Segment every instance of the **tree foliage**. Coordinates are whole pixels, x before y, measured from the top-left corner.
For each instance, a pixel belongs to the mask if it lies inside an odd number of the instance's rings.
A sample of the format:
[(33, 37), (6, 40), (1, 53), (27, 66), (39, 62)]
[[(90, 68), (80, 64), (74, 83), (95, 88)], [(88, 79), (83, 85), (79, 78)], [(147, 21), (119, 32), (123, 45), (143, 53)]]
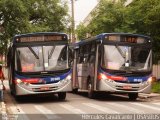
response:
[(100, 0), (100, 2), (98, 8), (95, 12), (92, 13), (92, 19), (90, 22), (90, 24), (80, 30), (78, 30), (82, 32), (77, 32), (79, 37), (83, 31), (83, 30), (90, 34), (94, 35), (105, 32), (124, 32), (140, 34), (148, 35), (152, 37), (153, 39), (153, 47), (155, 59), (157, 61), (160, 57), (160, 28), (159, 30), (160, 24), (160, 1), (158, 0), (135, 0), (130, 4), (126, 6), (124, 4), (125, 0), (120, 0), (117, 2), (105, 0)]
[(77, 35), (78, 39), (82, 39), (86, 37), (87, 29), (81, 22), (80, 25), (79, 24), (76, 30), (76, 32), (78, 33), (78, 37)]
[(8, 43), (15, 34), (27, 33), (32, 32), (40, 32), (49, 31), (47, 32), (56, 31), (54, 32), (64, 31), (67, 23), (66, 18), (68, 10), (67, 4), (64, 1), (62, 4), (61, 0), (0, 0), (0, 34), (1, 32), (0, 38), (1, 42), (0, 46), (1, 52), (3, 52), (7, 49), (5, 49)]

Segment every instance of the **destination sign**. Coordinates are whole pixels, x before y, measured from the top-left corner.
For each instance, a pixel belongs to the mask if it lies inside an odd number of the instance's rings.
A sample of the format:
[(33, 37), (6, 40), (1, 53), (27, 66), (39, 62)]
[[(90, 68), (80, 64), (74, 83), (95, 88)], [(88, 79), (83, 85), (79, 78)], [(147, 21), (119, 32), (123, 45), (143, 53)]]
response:
[(150, 40), (142, 37), (136, 36), (121, 35), (120, 35), (108, 35), (110, 36), (105, 36), (105, 40), (112, 41), (113, 42), (117, 42), (130, 43), (136, 43), (141, 44), (142, 43), (146, 43), (150, 42)]
[(21, 36), (17, 38), (16, 37), (16, 42), (43, 42), (46, 41), (44, 42), (51, 41), (59, 41), (66, 40), (66, 37), (63, 35), (38, 35), (36, 36)]

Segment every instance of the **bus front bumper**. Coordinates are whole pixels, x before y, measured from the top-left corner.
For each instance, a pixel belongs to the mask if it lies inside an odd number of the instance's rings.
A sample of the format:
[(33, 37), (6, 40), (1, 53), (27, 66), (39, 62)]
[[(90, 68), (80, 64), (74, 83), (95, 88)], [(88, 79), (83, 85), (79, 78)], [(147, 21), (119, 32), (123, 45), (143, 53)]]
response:
[(104, 79), (102, 79), (99, 81), (99, 85), (98, 90), (101, 91), (113, 92), (118, 93), (150, 93), (151, 91), (151, 83), (148, 81), (147, 81), (140, 83), (122, 83), (113, 81), (109, 81)]
[(50, 93), (54, 93), (63, 92), (72, 91), (71, 80), (62, 80), (57, 83), (45, 84), (23, 84), (25, 83), (16, 84), (16, 95), (26, 95), (39, 94)]

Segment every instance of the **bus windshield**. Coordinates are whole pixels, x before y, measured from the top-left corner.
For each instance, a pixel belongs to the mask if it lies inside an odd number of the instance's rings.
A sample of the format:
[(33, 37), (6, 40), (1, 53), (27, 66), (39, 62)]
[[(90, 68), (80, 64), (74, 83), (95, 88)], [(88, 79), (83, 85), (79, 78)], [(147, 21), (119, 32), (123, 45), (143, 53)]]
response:
[(106, 69), (114, 70), (131, 71), (150, 71), (151, 69), (151, 58), (152, 54), (151, 49), (150, 47), (145, 47), (129, 46), (111, 45), (104, 45), (104, 54), (102, 60), (102, 67)]
[(67, 59), (67, 46), (65, 45), (57, 45), (55, 46), (40, 46), (28, 47), (30, 46), (24, 47), (20, 47), (16, 48), (15, 65), (15, 69), (20, 72), (35, 72), (52, 71), (63, 70), (68, 68)]

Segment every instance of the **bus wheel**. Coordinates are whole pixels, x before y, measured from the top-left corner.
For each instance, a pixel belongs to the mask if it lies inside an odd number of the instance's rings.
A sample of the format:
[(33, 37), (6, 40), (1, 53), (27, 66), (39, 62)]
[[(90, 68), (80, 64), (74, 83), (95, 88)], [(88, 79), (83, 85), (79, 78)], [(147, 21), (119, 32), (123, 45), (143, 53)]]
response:
[(78, 88), (76, 88), (71, 91), (75, 94), (79, 93), (78, 92)]
[(59, 100), (65, 100), (66, 96), (66, 92), (59, 92), (58, 95)]
[(138, 96), (138, 93), (129, 93), (128, 95), (130, 100), (136, 100)]
[(92, 85), (90, 83), (88, 86), (88, 97), (92, 99), (95, 98), (95, 93), (92, 89)]

